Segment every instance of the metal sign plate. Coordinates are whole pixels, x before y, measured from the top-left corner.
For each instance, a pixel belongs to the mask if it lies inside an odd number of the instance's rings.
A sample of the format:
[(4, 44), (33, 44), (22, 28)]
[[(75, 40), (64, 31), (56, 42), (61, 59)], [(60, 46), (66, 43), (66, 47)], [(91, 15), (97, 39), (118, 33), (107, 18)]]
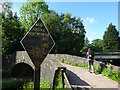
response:
[(50, 34), (46, 28), (44, 24), (41, 20), (40, 17), (34, 24), (28, 32), (23, 38), (21, 41), (20, 41), (24, 49), (25, 49), (32, 61), (35, 66), (36, 69), (39, 69), (40, 66), (47, 55), (52, 49), (55, 44), (55, 43)]

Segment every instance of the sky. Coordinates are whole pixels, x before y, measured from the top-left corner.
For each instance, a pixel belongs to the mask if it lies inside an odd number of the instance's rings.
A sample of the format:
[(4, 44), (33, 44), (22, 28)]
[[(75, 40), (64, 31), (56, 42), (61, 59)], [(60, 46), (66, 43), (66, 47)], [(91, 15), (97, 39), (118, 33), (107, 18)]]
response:
[[(116, 26), (117, 31), (118, 29), (118, 2), (47, 2), (47, 3), (49, 7), (49, 9), (53, 9), (54, 10), (59, 14), (64, 13), (64, 14), (66, 13), (70, 13), (74, 18), (74, 16), (78, 18), (79, 17), (83, 20), (83, 24), (85, 27), (86, 32), (86, 36), (90, 41), (91, 42), (93, 41), (91, 40), (98, 39), (103, 39), (104, 32), (108, 29), (107, 28), (109, 25), (111, 23)], [(18, 13), (18, 16), (19, 14), (20, 7), (21, 7), (23, 2), (12, 2), (12, 9), (13, 11)], [(25, 1), (24, 4), (26, 3)]]

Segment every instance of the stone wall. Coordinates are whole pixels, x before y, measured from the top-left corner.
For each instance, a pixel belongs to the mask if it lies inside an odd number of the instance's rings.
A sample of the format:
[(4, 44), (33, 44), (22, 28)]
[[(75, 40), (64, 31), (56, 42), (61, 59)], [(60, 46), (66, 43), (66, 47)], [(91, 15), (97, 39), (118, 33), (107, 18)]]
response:
[[(84, 64), (82, 63), (87, 64), (87, 59), (82, 57), (79, 57), (74, 55), (62, 54), (50, 54), (51, 58), (55, 59), (56, 60), (61, 61), (63, 59), (64, 62), (71, 62), (73, 63)], [(100, 65), (105, 63), (99, 62), (94, 60), (95, 67), (96, 66), (102, 66)]]
[(55, 58), (53, 59), (60, 61), (62, 58), (64, 62), (68, 62), (69, 61), (73, 63), (77, 63), (82, 64), (83, 63), (87, 63), (86, 58), (84, 58), (72, 55), (64, 54), (50, 54), (51, 58)]
[[(64, 62), (68, 62), (69, 61), (73, 63), (83, 64), (81, 63), (87, 64), (87, 59), (85, 58), (72, 55), (64, 54), (50, 54), (51, 58), (53, 58), (53, 59), (61, 61), (63, 59)], [(103, 62), (101, 62), (94, 60), (94, 64), (97, 68), (99, 66), (103, 68), (106, 66)], [(120, 67), (119, 66), (109, 65), (107, 66), (110, 67), (112, 71), (120, 71)]]

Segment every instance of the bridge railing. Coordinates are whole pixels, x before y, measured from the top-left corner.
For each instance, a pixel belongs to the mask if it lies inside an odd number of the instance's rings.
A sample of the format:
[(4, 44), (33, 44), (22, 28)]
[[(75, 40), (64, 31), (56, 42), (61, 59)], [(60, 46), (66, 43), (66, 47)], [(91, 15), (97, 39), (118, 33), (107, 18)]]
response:
[(66, 70), (65, 73), (63, 70), (62, 74), (63, 82), (63, 89), (65, 85), (66, 87), (67, 88), (72, 89), (72, 88), (68, 79), (66, 74)]
[(70, 88), (68, 89), (72, 90), (72, 88), (67, 77), (66, 72), (66, 67), (60, 66), (62, 67), (58, 67), (55, 73), (53, 84), (52, 88), (54, 89), (56, 84), (56, 78), (58, 78), (59, 71), (60, 73), (61, 71), (62, 83), (62, 88), (68, 88), (66, 89)]

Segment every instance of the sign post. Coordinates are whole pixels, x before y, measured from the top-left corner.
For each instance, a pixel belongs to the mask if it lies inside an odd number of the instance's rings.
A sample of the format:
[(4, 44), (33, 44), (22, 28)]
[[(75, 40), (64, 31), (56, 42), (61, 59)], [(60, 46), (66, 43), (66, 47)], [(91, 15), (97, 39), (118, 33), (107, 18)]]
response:
[(27, 33), (22, 39), (21, 41), (20, 41), (23, 47), (31, 59), (35, 67), (34, 80), (34, 90), (39, 90), (40, 86), (40, 69), (41, 69), (40, 67), (42, 63), (48, 54), (52, 49), (54, 47), (55, 43), (50, 34), (46, 28), (44, 24), (40, 18), (33, 24), (33, 25)]
[(34, 79), (34, 90), (39, 90), (40, 84), (40, 74), (41, 70), (40, 72), (41, 68), (41, 66), (37, 71), (35, 68)]

